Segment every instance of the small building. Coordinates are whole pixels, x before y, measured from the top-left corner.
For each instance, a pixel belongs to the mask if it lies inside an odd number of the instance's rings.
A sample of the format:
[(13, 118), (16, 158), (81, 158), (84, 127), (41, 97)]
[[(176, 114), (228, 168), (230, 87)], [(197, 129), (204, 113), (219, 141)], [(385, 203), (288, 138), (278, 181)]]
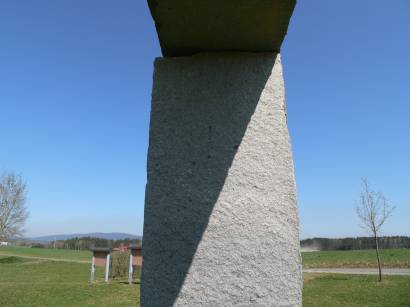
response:
[(133, 277), (133, 272), (138, 269), (138, 272), (141, 273), (142, 264), (143, 260), (142, 253), (142, 246), (139, 244), (130, 244), (128, 248), (130, 251), (129, 272), (129, 282), (131, 285)]
[(132, 257), (132, 264), (134, 267), (137, 266), (142, 266), (143, 259), (142, 254), (142, 246), (138, 244), (132, 244), (128, 247), (131, 253)]
[(95, 278), (95, 274), (96, 266), (104, 267), (105, 265), (105, 281), (108, 282), (109, 271), (110, 265), (110, 258), (111, 250), (110, 248), (92, 247), (91, 250), (93, 253), (91, 270), (91, 274), (90, 281), (94, 282)]

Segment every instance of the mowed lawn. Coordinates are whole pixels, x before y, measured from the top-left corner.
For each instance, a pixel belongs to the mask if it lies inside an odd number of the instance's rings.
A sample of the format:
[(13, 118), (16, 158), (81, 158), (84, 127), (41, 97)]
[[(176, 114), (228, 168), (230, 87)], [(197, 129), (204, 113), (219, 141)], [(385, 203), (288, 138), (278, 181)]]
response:
[(410, 306), (410, 276), (385, 276), (382, 282), (378, 282), (378, 276), (360, 275), (328, 274), (310, 274), (304, 273), (303, 304), (304, 307), (308, 306), (317, 307), (323, 306), (350, 307), (369, 306), (373, 307), (384, 306)]
[(126, 306), (139, 306), (139, 284), (130, 285), (124, 280), (111, 281), (108, 285), (103, 282), (103, 268), (97, 268), (97, 281), (94, 285), (89, 283), (90, 265), (85, 263), (54, 261), (13, 257), (8, 257), (0, 256), (0, 306)]
[(50, 258), (60, 260), (67, 260), (86, 261), (91, 263), (92, 253), (89, 251), (82, 251), (68, 250), (58, 249), (38, 248), (3, 246), (0, 249), (0, 256), (5, 255), (11, 255), (25, 257)]
[[(90, 263), (69, 262), (62, 261), (60, 259), (85, 260), (88, 252), (84, 254), (72, 251), (56, 250), (49, 250), (45, 249), (40, 252), (36, 249), (19, 251), (22, 255), (32, 257), (51, 258), (56, 257), (59, 261), (54, 261), (13, 256), (4, 256), (6, 249), (0, 248), (0, 306), (139, 306), (139, 284), (128, 285), (126, 280), (114, 280), (107, 284), (103, 283), (103, 268), (97, 268), (97, 283), (89, 284)], [(376, 276), (329, 274), (304, 274), (303, 306), (410, 306), (410, 277), (402, 276), (385, 276), (383, 282), (379, 283)], [(348, 262), (356, 261), (355, 257)], [(324, 259), (329, 259), (327, 253)], [(16, 250), (12, 253), (16, 255)], [(9, 249), (7, 254), (11, 253)]]
[[(308, 252), (302, 253), (303, 264), (304, 268), (356, 268), (377, 267), (377, 258), (374, 250), (356, 250), (352, 251), (330, 251)], [(410, 268), (410, 249), (387, 249), (380, 252), (381, 261), (384, 267), (397, 268)]]

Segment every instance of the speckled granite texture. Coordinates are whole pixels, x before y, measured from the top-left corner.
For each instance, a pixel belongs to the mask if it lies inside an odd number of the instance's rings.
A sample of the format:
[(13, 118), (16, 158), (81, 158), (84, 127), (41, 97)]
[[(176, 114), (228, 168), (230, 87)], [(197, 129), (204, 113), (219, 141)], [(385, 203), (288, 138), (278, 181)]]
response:
[(150, 131), (143, 245), (144, 264), (142, 274), (141, 307), (194, 306), (301, 306), (302, 283), (298, 231), (298, 218), (293, 164), (286, 120), (285, 95), (280, 56), (272, 53), (212, 53), (188, 57), (156, 59), (155, 66)]

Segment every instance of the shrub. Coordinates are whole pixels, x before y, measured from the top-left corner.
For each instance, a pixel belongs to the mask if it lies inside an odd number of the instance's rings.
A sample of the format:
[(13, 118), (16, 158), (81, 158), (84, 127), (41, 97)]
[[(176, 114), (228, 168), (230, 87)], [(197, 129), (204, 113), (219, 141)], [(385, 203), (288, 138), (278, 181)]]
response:
[(117, 252), (112, 252), (111, 254), (111, 258), (110, 262), (111, 266), (110, 273), (110, 278), (126, 278), (128, 277), (129, 265), (129, 257), (130, 259), (129, 253)]

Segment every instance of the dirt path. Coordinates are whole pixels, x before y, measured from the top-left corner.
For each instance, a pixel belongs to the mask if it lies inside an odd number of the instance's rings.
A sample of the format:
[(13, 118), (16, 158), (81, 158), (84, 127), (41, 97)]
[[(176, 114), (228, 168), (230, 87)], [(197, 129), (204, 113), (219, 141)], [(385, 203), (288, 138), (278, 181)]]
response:
[[(326, 273), (349, 274), (372, 275), (377, 275), (378, 273), (378, 269), (376, 268), (316, 268), (318, 269), (313, 268), (311, 269), (303, 269), (303, 272), (308, 273)], [(406, 268), (383, 268), (382, 270), (382, 274), (387, 275), (399, 275), (410, 276), (410, 269)]]
[(91, 263), (91, 261), (82, 260), (68, 259), (51, 258), (35, 256), (31, 256), (23, 255), (8, 253), (0, 253), (0, 256), (13, 257), (17, 257), (31, 259), (44, 260), (51, 261), (64, 262), (83, 263)]

